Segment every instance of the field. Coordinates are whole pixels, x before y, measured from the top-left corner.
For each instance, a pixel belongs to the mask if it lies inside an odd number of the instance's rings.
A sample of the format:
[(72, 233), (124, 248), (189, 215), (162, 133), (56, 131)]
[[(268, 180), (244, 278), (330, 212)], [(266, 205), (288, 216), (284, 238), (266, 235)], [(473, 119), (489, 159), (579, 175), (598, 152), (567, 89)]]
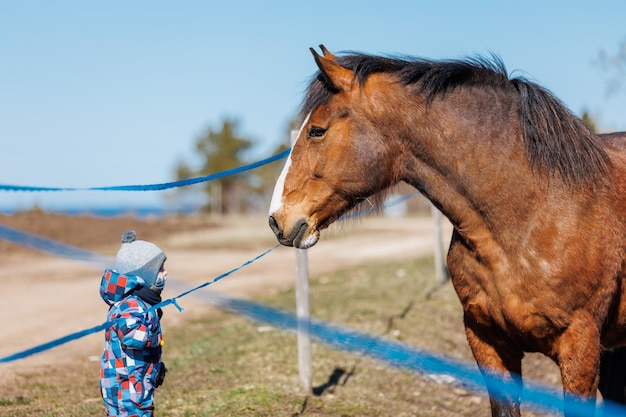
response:
[[(183, 312), (167, 306), (163, 322), (165, 340), (164, 357), (170, 373), (155, 397), (159, 416), (489, 416), (487, 396), (428, 376), (402, 370), (353, 352), (334, 349), (316, 341), (313, 346), (313, 393), (304, 393), (299, 383), (295, 334), (216, 309), (194, 296), (179, 299)], [(346, 224), (323, 233), (321, 242), (309, 251), (311, 312), (312, 317), (474, 363), (463, 332), (461, 307), (450, 284), (436, 288), (432, 259), (433, 236), (431, 220), (420, 217), (400, 219), (377, 217)], [(128, 227), (136, 230), (139, 238), (154, 241), (167, 252), (170, 278), (164, 297), (168, 298), (231, 269), (276, 245), (264, 219), (192, 217), (142, 220), (131, 218), (105, 219), (26, 213), (13, 216), (0, 216), (0, 223), (113, 257), (119, 247), (119, 237)], [(0, 332), (0, 357), (102, 322), (107, 309), (97, 292), (101, 272), (90, 266), (59, 259), (0, 241), (2, 284), (0, 313), (4, 319)], [(25, 359), (0, 365), (0, 416), (103, 416), (97, 377), (103, 335), (96, 334)], [(280, 248), (205, 290), (255, 300), (281, 310), (295, 311), (293, 283), (294, 260), (293, 249)], [(523, 363), (526, 376), (554, 386), (560, 383), (557, 367), (539, 355), (529, 355)], [(542, 415), (524, 408), (524, 416)]]

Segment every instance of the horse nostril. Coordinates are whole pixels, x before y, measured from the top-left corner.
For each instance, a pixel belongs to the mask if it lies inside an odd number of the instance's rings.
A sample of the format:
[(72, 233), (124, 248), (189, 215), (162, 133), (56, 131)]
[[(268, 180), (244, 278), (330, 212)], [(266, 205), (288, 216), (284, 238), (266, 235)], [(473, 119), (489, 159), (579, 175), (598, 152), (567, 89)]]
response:
[(277, 237), (281, 237), (281, 233), (277, 222), (273, 216), (269, 216), (269, 226), (273, 232)]
[(294, 243), (296, 247), (300, 247), (301, 244), (308, 229), (308, 222), (304, 219), (300, 219), (296, 224), (290, 234)]

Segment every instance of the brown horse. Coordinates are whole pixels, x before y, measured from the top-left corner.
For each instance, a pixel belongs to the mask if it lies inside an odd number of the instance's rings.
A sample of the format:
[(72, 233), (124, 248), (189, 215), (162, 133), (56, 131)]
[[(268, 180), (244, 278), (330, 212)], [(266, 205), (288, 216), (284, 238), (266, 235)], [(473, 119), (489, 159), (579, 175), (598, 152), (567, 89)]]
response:
[(466, 336), (481, 371), (486, 376), (495, 375), (515, 388), (508, 396), (495, 395), (493, 384), (488, 382), (493, 416), (520, 416), (521, 363), (524, 352), (542, 352), (559, 364), (566, 400), (565, 413), (594, 412), (601, 350), (626, 343), (626, 157), (623, 134), (596, 136), (547, 90), (522, 78), (510, 78), (498, 57), (443, 61), (352, 54), (336, 57), (322, 46), (323, 57), (311, 49), (319, 70), (309, 85), (301, 110), (303, 125), (273, 193), (269, 223), (281, 244), (303, 248), (314, 246), (321, 231), (359, 202), (404, 180), (419, 190), (449, 218), (454, 228), (447, 260), (451, 278), (463, 307)]

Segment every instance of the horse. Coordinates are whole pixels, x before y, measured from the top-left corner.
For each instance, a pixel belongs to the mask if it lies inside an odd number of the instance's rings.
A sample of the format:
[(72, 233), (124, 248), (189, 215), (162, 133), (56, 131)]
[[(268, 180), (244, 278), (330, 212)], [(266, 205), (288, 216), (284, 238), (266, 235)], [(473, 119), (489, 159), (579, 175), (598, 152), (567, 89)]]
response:
[[(519, 416), (522, 385), (522, 358), (526, 352), (542, 352), (559, 366), (563, 388), (565, 416), (594, 413), (598, 386), (600, 357), (604, 350), (626, 344), (626, 171), (625, 132), (602, 137), (593, 133), (549, 90), (523, 76), (510, 77), (500, 57), (493, 55), (441, 60), (399, 56), (378, 56), (350, 51), (337, 57), (320, 44), (321, 54), (310, 48), (318, 69), (307, 87), (299, 113), (301, 128), (277, 182), (270, 202), (269, 225), (281, 244), (305, 249), (317, 244), (322, 230), (370, 196), (378, 196), (403, 180), (421, 192), (450, 220), (453, 231), (446, 261), (451, 280), (462, 306), (466, 338), (488, 389), (492, 416)], [(498, 383), (511, 387), (505, 394), (498, 392)]]

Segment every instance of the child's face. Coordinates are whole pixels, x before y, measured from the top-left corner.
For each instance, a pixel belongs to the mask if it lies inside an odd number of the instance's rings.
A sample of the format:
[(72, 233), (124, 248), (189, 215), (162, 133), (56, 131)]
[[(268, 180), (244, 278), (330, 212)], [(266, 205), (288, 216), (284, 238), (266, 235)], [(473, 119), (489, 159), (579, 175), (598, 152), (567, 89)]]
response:
[(168, 273), (165, 269), (164, 264), (163, 264), (160, 269), (157, 275), (157, 281), (162, 281), (164, 285), (167, 281), (167, 277)]

